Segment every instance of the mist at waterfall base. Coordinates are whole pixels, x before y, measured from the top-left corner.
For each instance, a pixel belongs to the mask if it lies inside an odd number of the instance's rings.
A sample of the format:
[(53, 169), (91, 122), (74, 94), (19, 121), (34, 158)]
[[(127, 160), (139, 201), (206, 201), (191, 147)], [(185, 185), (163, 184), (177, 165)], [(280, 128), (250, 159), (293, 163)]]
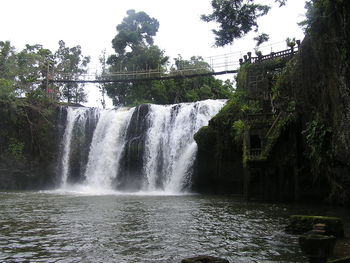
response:
[(191, 177), (197, 149), (193, 136), (202, 126), (207, 125), (209, 120), (224, 106), (226, 100), (207, 100), (193, 103), (183, 103), (171, 105), (143, 105), (133, 108), (119, 108), (111, 110), (104, 110), (95, 108), (75, 107), (69, 107), (61, 108), (60, 119), (62, 129), (61, 133), (60, 158), (57, 169), (59, 176), (60, 186), (55, 193), (65, 193), (69, 192), (83, 194), (113, 194), (170, 195), (187, 193), (191, 186)]

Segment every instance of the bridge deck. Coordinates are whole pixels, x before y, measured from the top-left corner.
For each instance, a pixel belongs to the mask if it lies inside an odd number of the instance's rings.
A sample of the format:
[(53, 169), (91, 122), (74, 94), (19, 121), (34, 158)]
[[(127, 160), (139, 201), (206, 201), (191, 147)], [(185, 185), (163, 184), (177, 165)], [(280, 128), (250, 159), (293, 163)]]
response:
[(113, 77), (98, 79), (50, 79), (49, 82), (52, 83), (106, 83), (127, 82), (144, 81), (159, 80), (176, 79), (191, 78), (208, 76), (217, 75), (231, 74), (239, 72), (237, 70), (225, 70), (227, 71), (213, 72), (202, 73), (180, 74), (166, 74), (154, 76), (156, 74), (144, 75), (136, 75), (128, 74), (124, 75), (122, 74), (114, 75)]
[[(164, 80), (171, 79), (177, 79), (190, 78), (237, 73), (239, 68), (238, 63), (233, 62), (233, 58), (229, 53), (223, 59), (226, 61), (223, 63), (209, 64), (213, 70), (208, 73), (207, 68), (186, 68), (182, 70), (177, 70), (169, 73), (159, 70), (131, 71), (125, 71), (115, 72), (97, 77), (96, 76), (86, 75), (74, 76), (73, 74), (57, 73), (57, 78), (53, 77), (47, 79), (49, 83), (115, 83), (119, 82), (123, 83), (139, 81)], [(240, 59), (240, 63), (248, 62), (249, 63), (260, 63), (264, 61), (271, 60), (280, 57), (285, 57), (292, 56), (299, 51), (292, 49), (287, 49), (275, 53), (273, 52), (265, 56), (251, 57), (251, 53), (248, 53), (250, 57), (244, 56), (245, 59)], [(237, 67), (228, 71), (229, 67)], [(218, 68), (225, 68), (225, 70), (218, 70)]]

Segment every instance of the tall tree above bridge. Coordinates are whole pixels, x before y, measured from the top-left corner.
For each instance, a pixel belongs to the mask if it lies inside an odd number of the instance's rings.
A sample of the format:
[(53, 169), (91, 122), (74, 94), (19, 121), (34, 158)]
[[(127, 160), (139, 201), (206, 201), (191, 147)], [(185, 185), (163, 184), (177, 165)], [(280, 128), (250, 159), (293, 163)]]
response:
[[(224, 83), (213, 76), (206, 76), (196, 78), (176, 80), (172, 79), (164, 80), (155, 80), (131, 81), (127, 83), (119, 83), (103, 84), (107, 92), (108, 96), (112, 98), (114, 105), (136, 105), (142, 103), (159, 103), (164, 104), (194, 101), (208, 99), (227, 98), (231, 92), (232, 87), (230, 82)], [(142, 12), (137, 13), (133, 10), (128, 10), (127, 15), (117, 27), (118, 32), (112, 42), (116, 54), (111, 55), (107, 61), (108, 67), (107, 72), (128, 72), (129, 74), (136, 71), (143, 74), (148, 74), (151, 70), (163, 74), (167, 73), (167, 66), (169, 59), (157, 45), (154, 45), (153, 38), (157, 33), (159, 25), (158, 21), (154, 18), (149, 17), (146, 13)], [(170, 69), (170, 73), (175, 73), (184, 74), (187, 70), (193, 73), (193, 69), (198, 73), (207, 73), (212, 71), (209, 65), (200, 57), (193, 57), (189, 60), (184, 60), (180, 55), (175, 61), (175, 65)]]
[[(164, 51), (154, 44), (153, 38), (157, 33), (159, 26), (159, 22), (144, 12), (135, 12), (135, 10), (128, 10), (127, 15), (117, 27), (118, 33), (112, 41), (112, 45), (116, 53), (110, 56), (107, 61), (109, 71), (114, 72), (127, 71), (131, 72), (135, 71), (164, 70), (169, 58), (164, 55)], [(114, 105), (133, 105), (144, 102), (150, 102), (157, 103), (156, 95), (153, 94), (152, 81), (144, 81), (140, 82), (120, 83), (109, 84), (105, 84), (106, 92), (112, 98)]]
[[(258, 26), (257, 19), (262, 16), (266, 15), (269, 11), (271, 7), (267, 5), (259, 4), (254, 0), (212, 0), (211, 4), (213, 9), (212, 14), (206, 15), (202, 15), (201, 19), (206, 22), (210, 22), (213, 21), (219, 23), (219, 29), (213, 31), (216, 36), (215, 43), (218, 46), (224, 46), (231, 43), (236, 39), (238, 39), (244, 36), (251, 31), (258, 32)], [(262, 40), (266, 39), (267, 34), (263, 33), (262, 35), (256, 37), (257, 40)], [(275, 0), (280, 6), (284, 5), (287, 0)]]
[(112, 41), (112, 45), (116, 53), (120, 55), (124, 55), (128, 46), (133, 52), (138, 48), (153, 45), (154, 42), (153, 38), (158, 31), (159, 27), (159, 23), (157, 19), (151, 17), (144, 12), (135, 12), (135, 10), (128, 10), (127, 13), (128, 16), (124, 18), (121, 24), (116, 27), (118, 33)]

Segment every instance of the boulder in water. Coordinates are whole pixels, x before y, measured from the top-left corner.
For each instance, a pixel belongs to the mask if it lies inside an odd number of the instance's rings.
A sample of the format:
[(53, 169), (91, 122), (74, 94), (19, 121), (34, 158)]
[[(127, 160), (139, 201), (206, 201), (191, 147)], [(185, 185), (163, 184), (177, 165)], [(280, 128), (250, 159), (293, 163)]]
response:
[(289, 219), (289, 224), (286, 228), (286, 233), (297, 234), (303, 234), (311, 230), (315, 224), (325, 224), (325, 229), (326, 235), (333, 235), (338, 238), (344, 237), (344, 228), (342, 222), (340, 218), (334, 217), (318, 216), (296, 215), (292, 215)]
[(180, 262), (183, 263), (229, 263), (229, 261), (225, 259), (216, 257), (201, 255), (203, 256), (198, 256), (190, 258), (184, 259)]

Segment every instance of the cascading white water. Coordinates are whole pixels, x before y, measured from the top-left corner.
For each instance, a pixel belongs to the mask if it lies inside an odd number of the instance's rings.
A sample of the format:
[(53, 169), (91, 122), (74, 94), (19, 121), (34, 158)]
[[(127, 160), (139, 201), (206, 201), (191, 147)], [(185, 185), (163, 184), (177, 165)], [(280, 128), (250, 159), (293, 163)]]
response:
[[(178, 193), (188, 186), (197, 149), (193, 136), (201, 127), (207, 125), (208, 121), (223, 107), (226, 101), (222, 100), (207, 100), (194, 103), (185, 103), (170, 105), (151, 105), (144, 107), (140, 116), (140, 108), (133, 114), (135, 109), (100, 110), (96, 109), (92, 111), (87, 108), (74, 108), (68, 107), (67, 112), (66, 128), (63, 137), (63, 147), (61, 160), (62, 184), (63, 188), (67, 187), (68, 177), (72, 176), (69, 171), (78, 157), (74, 158), (72, 146), (79, 147), (79, 136), (85, 136), (84, 132), (80, 132), (78, 137), (74, 129), (84, 129), (84, 122), (94, 119), (97, 124), (91, 125), (86, 130), (93, 138), (81, 140), (90, 144), (87, 160), (81, 170), (86, 171), (80, 179), (81, 186), (94, 191), (103, 192), (112, 190), (116, 187), (120, 190), (137, 189), (145, 192), (163, 191), (163, 193)], [(141, 154), (141, 158), (137, 157)]]
[(188, 176), (194, 162), (197, 149), (193, 136), (201, 127), (207, 125), (209, 120), (225, 105), (225, 100), (207, 100), (194, 103), (184, 103), (176, 105), (169, 105), (165, 106), (159, 105), (152, 105), (150, 109), (149, 120), (151, 124), (148, 131), (145, 146), (145, 160), (144, 169), (148, 184), (147, 189), (151, 191), (157, 190), (160, 186), (165, 192), (176, 193), (181, 191), (184, 185), (189, 178)]
[(80, 108), (68, 107), (67, 112), (66, 127), (63, 135), (62, 144), (63, 150), (62, 148), (61, 161), (61, 182), (63, 187), (66, 186), (69, 173), (69, 164), (71, 149), (72, 136), (74, 127), (81, 128), (82, 125), (85, 126), (87, 114), (85, 113), (90, 109), (86, 108)]
[(117, 110), (111, 110), (102, 112), (92, 140), (87, 167), (85, 175), (87, 184), (96, 188), (103, 189), (110, 189), (112, 181), (117, 175), (119, 165), (119, 161), (125, 145), (125, 137), (128, 123), (133, 112), (133, 110), (121, 108)]

